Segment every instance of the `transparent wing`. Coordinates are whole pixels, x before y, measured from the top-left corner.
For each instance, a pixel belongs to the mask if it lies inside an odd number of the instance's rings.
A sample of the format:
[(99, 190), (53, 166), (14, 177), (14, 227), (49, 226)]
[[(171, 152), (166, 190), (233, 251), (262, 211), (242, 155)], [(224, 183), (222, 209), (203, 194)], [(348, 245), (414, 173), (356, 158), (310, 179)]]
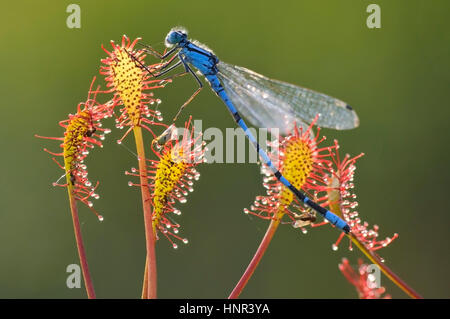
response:
[(218, 67), (219, 71), (218, 76), (231, 100), (240, 113), (254, 125), (261, 127), (277, 127), (284, 133), (291, 129), (296, 121), (300, 126), (303, 122), (310, 123), (316, 115), (321, 114), (316, 125), (339, 130), (356, 128), (360, 123), (357, 115), (348, 104), (340, 100), (312, 90), (269, 78), (242, 67), (232, 65), (219, 61)]

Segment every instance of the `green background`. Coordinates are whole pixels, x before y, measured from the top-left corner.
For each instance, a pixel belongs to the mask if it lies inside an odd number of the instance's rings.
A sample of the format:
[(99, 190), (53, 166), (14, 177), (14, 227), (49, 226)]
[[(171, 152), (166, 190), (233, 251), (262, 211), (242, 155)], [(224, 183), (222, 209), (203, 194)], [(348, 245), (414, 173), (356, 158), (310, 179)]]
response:
[[(448, 16), (450, 1), (376, 1), (381, 7), (382, 29), (368, 29), (366, 7), (371, 1), (233, 1), (78, 1), (81, 7), (81, 29), (66, 28), (66, 7), (72, 1), (10, 1), (1, 12), (0, 31), (1, 94), (0, 293), (1, 298), (85, 298), (84, 289), (67, 289), (65, 267), (78, 261), (66, 191), (50, 186), (62, 173), (41, 148), (58, 149), (58, 143), (34, 138), (35, 133), (47, 136), (62, 136), (63, 130), (57, 125), (84, 100), (92, 77), (98, 74), (100, 59), (105, 56), (100, 44), (107, 46), (112, 38), (118, 43), (124, 33), (132, 38), (139, 37), (161, 50), (166, 32), (174, 25), (186, 25), (192, 37), (209, 45), (223, 61), (247, 67), (268, 76), (312, 88), (348, 101), (358, 113), (362, 125), (356, 130), (341, 132), (324, 130), (329, 142), (338, 137), (342, 153), (367, 153), (358, 163), (355, 182), (362, 219), (380, 225), (382, 238), (397, 232), (401, 236), (390, 246), (380, 251), (387, 264), (426, 298), (449, 297), (449, 189), (448, 148), (450, 39)], [(174, 251), (164, 238), (157, 242), (159, 297), (164, 298), (223, 298), (229, 294), (248, 263), (265, 231), (267, 223), (242, 213), (263, 190), (257, 164), (206, 164), (198, 168), (202, 175), (187, 203), (177, 205), (184, 213), (177, 219), (190, 243)], [(87, 159), (91, 180), (101, 182), (98, 192), (102, 196), (94, 205), (106, 218), (101, 224), (85, 206), (80, 205), (80, 218), (93, 279), (98, 298), (136, 298), (140, 296), (145, 251), (142, 213), (139, 190), (127, 186), (128, 177), (122, 173), (136, 164), (136, 159), (124, 148), (114, 143), (122, 131), (113, 130), (102, 149), (96, 148)], [(279, 229), (264, 258), (241, 296), (248, 298), (356, 298), (356, 293), (340, 273), (337, 266), (343, 256), (355, 265), (360, 251), (348, 251), (345, 241), (336, 253), (330, 248), (339, 232), (326, 227), (315, 229), (305, 235), (286, 225)], [(207, 88), (184, 112), (204, 121), (202, 127), (235, 127), (224, 104)], [(166, 119), (170, 118), (196, 87), (192, 78), (184, 77), (162, 90), (155, 92), (163, 101), (161, 108)], [(382, 283), (394, 298), (406, 298), (405, 294), (383, 276)], [(132, 136), (123, 143), (134, 149)], [(104, 126), (114, 128), (111, 120)]]

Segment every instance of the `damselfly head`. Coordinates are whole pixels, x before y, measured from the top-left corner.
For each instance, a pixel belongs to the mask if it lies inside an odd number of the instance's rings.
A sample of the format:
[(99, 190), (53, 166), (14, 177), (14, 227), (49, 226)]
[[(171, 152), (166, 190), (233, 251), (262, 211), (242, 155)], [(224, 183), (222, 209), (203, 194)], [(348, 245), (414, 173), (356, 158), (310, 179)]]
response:
[(170, 30), (166, 37), (165, 41), (166, 47), (170, 47), (183, 41), (187, 39), (187, 30), (182, 27), (175, 27)]

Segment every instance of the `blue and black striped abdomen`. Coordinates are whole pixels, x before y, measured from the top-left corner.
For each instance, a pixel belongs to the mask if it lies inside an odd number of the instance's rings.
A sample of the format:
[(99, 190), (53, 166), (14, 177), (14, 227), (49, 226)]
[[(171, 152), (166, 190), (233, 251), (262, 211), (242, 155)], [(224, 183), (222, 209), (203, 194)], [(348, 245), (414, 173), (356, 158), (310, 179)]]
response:
[(216, 75), (207, 75), (206, 77), (215, 93), (223, 100), (237, 124), (241, 127), (263, 161), (270, 169), (279, 181), (289, 189), (299, 199), (318, 212), (331, 223), (347, 233), (351, 230), (345, 221), (328, 210), (322, 207), (307, 197), (286, 179), (274, 165), (268, 155), (260, 146), (233, 104), (229, 98), (220, 81)]

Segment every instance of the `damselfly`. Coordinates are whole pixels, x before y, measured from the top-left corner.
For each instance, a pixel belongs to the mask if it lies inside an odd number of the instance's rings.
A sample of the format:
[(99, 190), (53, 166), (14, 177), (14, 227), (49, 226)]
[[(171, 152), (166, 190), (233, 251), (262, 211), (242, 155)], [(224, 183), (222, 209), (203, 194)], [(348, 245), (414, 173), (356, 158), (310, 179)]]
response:
[[(243, 120), (241, 114), (256, 126), (268, 128), (278, 128), (282, 134), (289, 132), (295, 124), (304, 126), (304, 122), (311, 123), (318, 113), (320, 115), (316, 123), (319, 126), (341, 130), (354, 128), (359, 125), (358, 117), (351, 107), (346, 103), (333, 97), (291, 84), (271, 79), (247, 69), (222, 62), (216, 57), (210, 49), (196, 41), (189, 41), (185, 29), (177, 27), (170, 30), (165, 40), (166, 46), (171, 48), (168, 52), (161, 54), (148, 46), (146, 52), (163, 60), (175, 53), (154, 77), (159, 77), (182, 65), (186, 71), (177, 75), (190, 73), (198, 83), (199, 87), (194, 93), (181, 107), (174, 119), (174, 122), (180, 113), (202, 89), (203, 85), (191, 66), (198, 70), (208, 81), (212, 89), (224, 102), (236, 122), (243, 130), (250, 141), (256, 149), (263, 161), (271, 170), (275, 176), (303, 202), (323, 216), (328, 221), (345, 232), (349, 232), (350, 228), (345, 221), (306, 196), (289, 182), (276, 168), (265, 151), (261, 148)], [(177, 57), (179, 62), (169, 67)]]

